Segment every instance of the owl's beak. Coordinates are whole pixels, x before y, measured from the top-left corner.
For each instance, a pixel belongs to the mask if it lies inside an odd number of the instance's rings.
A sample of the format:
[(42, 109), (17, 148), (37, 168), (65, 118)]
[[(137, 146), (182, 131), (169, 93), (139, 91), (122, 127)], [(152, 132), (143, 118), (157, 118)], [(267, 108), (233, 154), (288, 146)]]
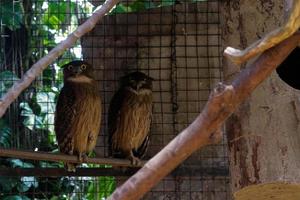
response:
[(143, 83), (139, 83), (141, 82), (137, 83), (136, 88), (137, 91), (142, 87)]
[(82, 72), (82, 70), (80, 68), (73, 71), (73, 72), (75, 76), (77, 76), (81, 74)]

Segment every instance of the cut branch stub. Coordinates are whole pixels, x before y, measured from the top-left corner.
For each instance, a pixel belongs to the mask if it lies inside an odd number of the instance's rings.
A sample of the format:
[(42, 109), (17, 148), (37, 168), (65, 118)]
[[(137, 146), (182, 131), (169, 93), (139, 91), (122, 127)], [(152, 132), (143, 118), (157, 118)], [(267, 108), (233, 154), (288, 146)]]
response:
[(274, 30), (266, 35), (261, 39), (255, 42), (245, 49), (243, 50), (236, 49), (232, 47), (227, 47), (224, 51), (224, 56), (231, 60), (233, 63), (237, 64), (241, 64), (254, 57), (258, 55), (289, 37), (293, 34), (299, 29), (300, 25), (300, 1), (298, 0), (293, 0), (293, 4), (288, 18), (284, 25), (283, 26), (279, 28)]

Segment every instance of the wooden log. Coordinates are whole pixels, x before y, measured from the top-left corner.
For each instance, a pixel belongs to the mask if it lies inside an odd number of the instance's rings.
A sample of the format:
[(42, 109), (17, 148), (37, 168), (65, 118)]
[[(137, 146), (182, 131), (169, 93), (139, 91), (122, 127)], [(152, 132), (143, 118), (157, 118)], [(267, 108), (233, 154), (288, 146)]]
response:
[[(279, 78), (276, 72), (273, 72), (270, 77), (260, 85), (246, 102), (242, 104), (234, 114), (227, 120), (226, 131), (228, 140), (231, 182), (231, 187), (235, 200), (245, 200), (256, 199), (265, 200), (269, 199), (292, 200), (300, 200), (300, 153), (299, 104), (299, 91), (290, 87)], [(258, 39), (266, 33), (282, 25), (284, 18), (284, 2), (275, 0), (266, 1), (254, 0), (248, 1), (235, 0), (222, 2), (222, 10), (224, 22), (223, 27), (223, 42), (224, 46), (233, 46), (244, 48)], [(235, 74), (239, 73), (240, 68), (224, 59), (224, 75), (226, 80), (230, 81)], [(252, 59), (247, 65), (251, 65)]]

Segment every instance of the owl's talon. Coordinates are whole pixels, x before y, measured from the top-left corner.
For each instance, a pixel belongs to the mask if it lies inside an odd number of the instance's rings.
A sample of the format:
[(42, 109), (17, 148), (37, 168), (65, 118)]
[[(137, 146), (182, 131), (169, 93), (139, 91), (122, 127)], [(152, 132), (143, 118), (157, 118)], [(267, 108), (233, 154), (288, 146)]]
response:
[(82, 162), (86, 163), (88, 157), (84, 152), (82, 155)]
[(78, 153), (78, 159), (79, 163), (82, 163), (83, 161), (83, 154), (82, 153)]
[(66, 168), (68, 172), (76, 172), (76, 165), (72, 163), (66, 163)]
[(132, 165), (135, 166), (139, 166), (141, 164), (141, 160), (138, 158), (134, 156), (132, 156), (128, 159), (130, 159)]

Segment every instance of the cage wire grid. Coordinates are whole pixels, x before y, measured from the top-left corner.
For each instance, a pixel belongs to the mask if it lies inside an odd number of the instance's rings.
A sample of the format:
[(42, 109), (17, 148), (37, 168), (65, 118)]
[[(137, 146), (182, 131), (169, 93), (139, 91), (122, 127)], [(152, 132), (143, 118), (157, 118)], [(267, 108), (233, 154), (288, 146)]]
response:
[[(62, 71), (60, 66), (74, 59), (84, 59), (93, 65), (102, 100), (102, 115), (101, 130), (95, 152), (98, 157), (108, 157), (107, 134), (107, 114), (110, 101), (119, 84), (119, 78), (129, 72), (139, 70), (154, 78), (153, 87), (154, 102), (153, 115), (147, 159), (151, 158), (182, 130), (190, 124), (204, 107), (211, 89), (222, 79), (219, 0), (199, 1), (129, 1), (123, 1), (90, 32), (86, 35), (71, 49), (58, 58), (54, 64), (50, 65), (10, 107), (0, 122), (0, 144), (2, 148), (15, 148), (36, 151), (58, 152), (54, 131), (54, 115), (57, 96), (62, 86)], [(0, 78), (1, 82), (0, 95), (4, 94), (9, 86), (40, 58), (45, 55), (87, 18), (101, 1), (67, 1), (43, 0), (17, 1), (1, 1), (1, 34), (0, 43), (1, 71)], [(222, 143), (209, 146), (196, 152), (148, 193), (142, 199), (230, 199), (226, 142), (224, 137)], [(104, 170), (101, 176), (83, 175), (65, 176), (58, 170), (53, 177), (37, 176), (7, 175), (0, 177), (0, 197), (4, 199), (18, 195), (23, 199), (99, 199), (107, 197), (116, 187), (124, 182), (133, 171), (116, 169), (103, 166), (83, 164), (80, 168), (92, 168), (107, 167), (107, 175)], [(44, 167), (58, 169), (62, 168), (62, 163), (58, 163), (0, 158), (1, 169), (28, 168), (33, 171)]]

